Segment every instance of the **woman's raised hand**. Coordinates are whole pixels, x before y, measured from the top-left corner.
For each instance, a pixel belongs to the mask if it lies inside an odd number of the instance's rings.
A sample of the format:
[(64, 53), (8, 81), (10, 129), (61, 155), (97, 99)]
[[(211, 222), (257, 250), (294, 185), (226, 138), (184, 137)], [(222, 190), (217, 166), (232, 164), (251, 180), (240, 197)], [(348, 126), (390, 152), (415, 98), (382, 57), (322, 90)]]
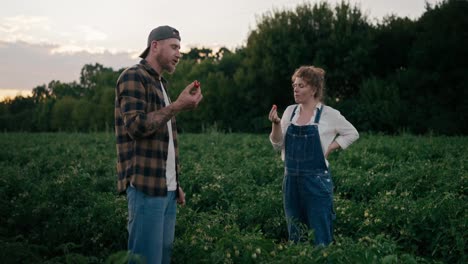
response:
[(281, 120), (278, 116), (277, 110), (277, 106), (274, 104), (271, 109), (269, 115), (269, 119), (272, 123), (277, 124), (279, 124)]

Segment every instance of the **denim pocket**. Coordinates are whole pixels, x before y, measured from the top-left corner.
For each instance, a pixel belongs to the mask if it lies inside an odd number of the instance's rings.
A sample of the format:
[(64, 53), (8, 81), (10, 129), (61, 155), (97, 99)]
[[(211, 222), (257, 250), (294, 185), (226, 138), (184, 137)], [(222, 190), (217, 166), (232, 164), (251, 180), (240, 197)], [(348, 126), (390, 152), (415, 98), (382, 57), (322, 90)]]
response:
[(333, 181), (332, 181), (330, 173), (326, 172), (328, 173), (318, 174), (317, 177), (323, 188), (325, 192), (329, 193), (327, 194), (332, 194), (333, 192)]
[(316, 174), (306, 177), (307, 179), (307, 192), (322, 196), (331, 196), (333, 193), (333, 182), (329, 173), (319, 173), (321, 174)]
[(314, 134), (309, 135), (290, 135), (286, 144), (285, 145), (285, 151), (286, 159), (289, 159), (297, 161), (302, 161), (314, 159), (312, 154), (315, 150), (315, 145)]

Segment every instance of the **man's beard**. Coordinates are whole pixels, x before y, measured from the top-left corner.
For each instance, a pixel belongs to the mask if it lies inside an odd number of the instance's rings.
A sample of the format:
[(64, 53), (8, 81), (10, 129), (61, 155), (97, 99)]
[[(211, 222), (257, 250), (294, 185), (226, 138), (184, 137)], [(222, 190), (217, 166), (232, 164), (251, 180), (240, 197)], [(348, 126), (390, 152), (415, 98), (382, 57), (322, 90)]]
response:
[[(162, 58), (157, 60), (159, 61), (158, 62), (161, 67), (162, 71), (165, 71), (171, 74), (175, 71), (176, 66), (174, 64), (173, 66), (171, 61), (167, 61)], [(160, 73), (158, 74), (163, 74), (161, 73)]]

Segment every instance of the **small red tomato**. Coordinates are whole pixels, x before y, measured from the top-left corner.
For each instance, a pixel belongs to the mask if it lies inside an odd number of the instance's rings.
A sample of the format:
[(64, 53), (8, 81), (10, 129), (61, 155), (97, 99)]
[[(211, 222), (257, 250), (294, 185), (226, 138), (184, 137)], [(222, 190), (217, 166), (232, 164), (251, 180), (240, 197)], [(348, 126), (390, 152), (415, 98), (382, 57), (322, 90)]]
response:
[(200, 82), (196, 80), (194, 83), (194, 87), (197, 88), (201, 87), (200, 86)]

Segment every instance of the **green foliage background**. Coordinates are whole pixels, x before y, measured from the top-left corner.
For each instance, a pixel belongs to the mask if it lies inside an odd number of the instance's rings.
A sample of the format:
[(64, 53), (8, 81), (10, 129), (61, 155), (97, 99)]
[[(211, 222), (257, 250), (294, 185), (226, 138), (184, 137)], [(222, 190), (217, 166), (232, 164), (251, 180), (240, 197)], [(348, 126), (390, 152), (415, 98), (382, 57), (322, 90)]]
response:
[[(466, 263), (466, 251), (468, 211), (467, 204), (468, 155), (466, 151), (468, 144), (466, 137), (414, 136), (410, 135), (392, 136), (365, 134), (348, 150), (335, 153), (329, 158), (336, 187), (334, 200), (337, 217), (335, 224), (335, 243), (327, 248), (314, 248), (308, 243), (293, 245), (288, 244), (281, 195), (283, 167), (279, 154), (274, 152), (266, 134), (224, 134), (213, 130), (204, 134), (181, 134), (180, 147), (182, 168), (181, 183), (187, 195), (187, 205), (178, 209), (173, 263), (327, 263), (331, 261), (335, 263)], [(115, 141), (112, 133), (1, 133), (0, 138), (0, 189), (0, 257), (3, 263), (126, 263), (126, 197), (116, 194), (115, 157)]]
[[(194, 48), (186, 53), (177, 68), (175, 74), (166, 76), (171, 81), (170, 94), (174, 101), (182, 89), (195, 80), (201, 81), (204, 98), (197, 111), (179, 116), (179, 129), (185, 132), (201, 132), (213, 127), (221, 131), (265, 133), (270, 126), (266, 118), (272, 104), (277, 104), (280, 110), (293, 103), (290, 77), (300, 65), (314, 65), (326, 69), (326, 93), (325, 102), (341, 111), (360, 131), (378, 131), (391, 134), (403, 131), (417, 134), (432, 133), (451, 135), (465, 135), (468, 131), (467, 121), (468, 103), (468, 30), (468, 1), (446, 0), (433, 6), (428, 5), (423, 15), (415, 20), (390, 15), (381, 21), (370, 21), (359, 8), (345, 2), (332, 6), (324, 2), (312, 4), (307, 2), (292, 9), (271, 11), (262, 15), (258, 20), (256, 27), (249, 33), (246, 45), (231, 51), (225, 48), (216, 51), (206, 48)], [(33, 97), (17, 97), (0, 103), (0, 131), (113, 131), (114, 86), (123, 69), (115, 70), (96, 63), (86, 65), (82, 68), (79, 82), (63, 83), (58, 80), (33, 88)]]
[[(204, 99), (196, 111), (183, 113), (177, 117), (179, 126), (182, 169), (181, 183), (187, 194), (188, 206), (179, 207), (173, 263), (447, 263), (466, 263), (467, 223), (468, 219), (466, 191), (468, 158), (466, 137), (451, 137), (434, 135), (467, 135), (468, 36), (468, 1), (447, 0), (428, 8), (418, 20), (390, 16), (381, 21), (371, 22), (359, 9), (344, 2), (335, 6), (305, 3), (290, 10), (275, 10), (260, 17), (256, 27), (249, 34), (246, 45), (232, 51), (225, 48), (215, 51), (205, 48), (193, 48), (185, 54), (173, 75), (165, 76), (171, 81), (170, 92), (173, 101), (186, 85), (196, 79), (201, 81)], [(82, 66), (79, 82), (65, 83), (58, 80), (34, 88), (32, 97), (17, 97), (0, 102), (0, 130), (10, 132), (0, 134), (0, 254), (3, 263), (126, 263), (126, 197), (116, 194), (115, 143), (113, 133), (114, 86), (123, 69), (115, 70), (96, 63)], [(336, 153), (330, 158), (335, 184), (336, 242), (327, 248), (314, 248), (307, 243), (292, 245), (288, 244), (281, 197), (283, 166), (278, 154), (274, 153), (266, 136), (270, 126), (266, 117), (272, 104), (277, 104), (280, 110), (293, 103), (290, 77), (295, 69), (304, 64), (312, 64), (326, 69), (326, 103), (338, 109), (362, 132), (360, 140), (348, 150)], [(45, 131), (74, 133), (23, 133)], [(372, 133), (379, 130), (387, 135)]]

